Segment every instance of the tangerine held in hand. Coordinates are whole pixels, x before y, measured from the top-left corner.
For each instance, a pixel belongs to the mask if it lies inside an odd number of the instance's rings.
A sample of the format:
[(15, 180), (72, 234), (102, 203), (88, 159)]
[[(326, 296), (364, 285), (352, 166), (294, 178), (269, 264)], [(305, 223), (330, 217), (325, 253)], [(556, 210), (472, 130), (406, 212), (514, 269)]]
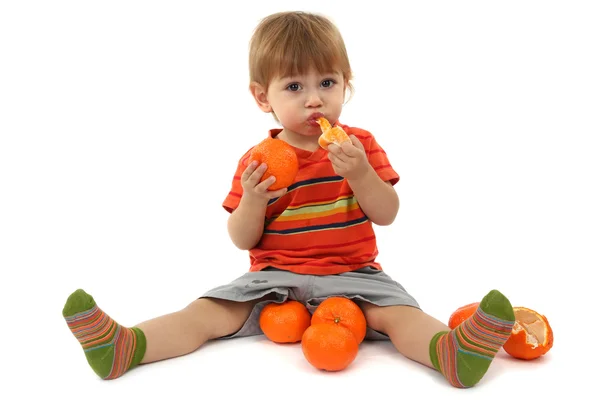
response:
[(340, 146), (343, 142), (347, 141), (351, 142), (351, 140), (345, 131), (341, 127), (337, 126), (332, 127), (328, 120), (324, 117), (320, 117), (316, 121), (320, 126), (322, 133), (317, 141), (322, 148), (327, 150), (328, 145), (332, 143), (336, 144)]
[(296, 153), (293, 147), (281, 139), (277, 139), (269, 137), (263, 140), (251, 149), (248, 164), (256, 160), (259, 164), (264, 163), (267, 165), (267, 169), (261, 178), (261, 182), (273, 175), (277, 179), (273, 184), (269, 186), (269, 190), (276, 190), (288, 187), (292, 184), (298, 172), (299, 165)]
[(307, 361), (314, 367), (320, 370), (331, 371), (339, 371), (348, 367), (355, 359), (358, 353), (359, 346), (354, 335), (349, 329), (337, 324), (323, 323), (312, 325), (304, 332), (302, 339), (302, 351)]
[(265, 306), (261, 312), (259, 319), (259, 324), (261, 329), (267, 338), (276, 343), (295, 343), (301, 341), (303, 335), (305, 331), (310, 325), (311, 315), (307, 308), (300, 302), (293, 300), (289, 300), (283, 303), (270, 303)]

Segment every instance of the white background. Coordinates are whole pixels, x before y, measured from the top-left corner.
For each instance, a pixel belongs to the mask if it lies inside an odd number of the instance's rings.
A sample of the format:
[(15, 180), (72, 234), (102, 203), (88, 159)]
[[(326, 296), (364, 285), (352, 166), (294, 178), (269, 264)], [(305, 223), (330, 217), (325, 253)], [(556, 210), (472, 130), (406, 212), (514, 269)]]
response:
[[(276, 1), (234, 2), (101, 1), (5, 1), (0, 7), (0, 245), (3, 369), (2, 398), (57, 395), (61, 398), (140, 398), (171, 395), (181, 398), (331, 398), (444, 396), (448, 398), (523, 398), (542, 393), (576, 393), (595, 384), (587, 364), (597, 365), (597, 284), (589, 275), (600, 266), (599, 235), (600, 33), (598, 5), (591, 1), (420, 1), (387, 3), (376, 1)], [(247, 47), (252, 30), (261, 18), (273, 12), (294, 9), (316, 11), (331, 17), (344, 35), (355, 77), (356, 94), (343, 111), (341, 122), (370, 130), (386, 150), (400, 176), (401, 211), (393, 227), (377, 228), (383, 268), (411, 292), (426, 311), (445, 322), (455, 308), (477, 300), (496, 287), (514, 303), (546, 314), (556, 335), (554, 348), (541, 360), (520, 363), (502, 352), (478, 386), (465, 391), (452, 388), (435, 372), (401, 357), (388, 342), (365, 343), (352, 366), (339, 374), (322, 374), (306, 364), (299, 345), (277, 346), (260, 337), (213, 343), (188, 356), (141, 367), (112, 382), (101, 381), (93, 373), (61, 316), (64, 301), (74, 289), (83, 288), (117, 321), (128, 326), (181, 308), (210, 288), (228, 282), (248, 270), (248, 257), (229, 242), (222, 202), (228, 191), (239, 155), (278, 125), (255, 106), (247, 89)]]

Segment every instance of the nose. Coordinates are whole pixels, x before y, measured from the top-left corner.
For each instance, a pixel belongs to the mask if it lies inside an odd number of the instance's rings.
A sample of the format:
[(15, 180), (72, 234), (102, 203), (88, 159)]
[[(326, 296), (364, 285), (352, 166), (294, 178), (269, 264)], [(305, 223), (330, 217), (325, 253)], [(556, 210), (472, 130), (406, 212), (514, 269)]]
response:
[(323, 102), (321, 98), (317, 92), (310, 92), (312, 93), (308, 93), (308, 94), (305, 105), (308, 108), (312, 108), (319, 107), (323, 105)]

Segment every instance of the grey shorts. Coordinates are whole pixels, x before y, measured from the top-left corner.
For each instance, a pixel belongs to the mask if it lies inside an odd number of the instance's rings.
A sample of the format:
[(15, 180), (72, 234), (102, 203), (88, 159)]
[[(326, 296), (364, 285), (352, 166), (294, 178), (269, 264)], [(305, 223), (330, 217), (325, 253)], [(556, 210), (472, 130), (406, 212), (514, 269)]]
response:
[[(350, 298), (360, 306), (363, 301), (380, 306), (405, 305), (420, 308), (416, 300), (398, 283), (393, 280), (385, 273), (372, 267), (366, 267), (356, 271), (326, 276), (296, 274), (291, 272), (270, 268), (255, 272), (248, 272), (228, 284), (213, 288), (199, 298), (204, 298), (208, 297), (243, 302), (259, 299), (268, 295), (275, 299), (264, 300), (256, 304), (247, 320), (241, 329), (234, 334), (223, 337), (222, 339), (250, 336), (262, 334), (258, 321), (261, 312), (265, 305), (271, 302), (281, 303), (289, 299), (298, 301), (304, 304), (312, 314), (319, 304), (329, 297), (337, 296)], [(364, 340), (389, 340), (386, 335), (367, 327), (367, 334)]]

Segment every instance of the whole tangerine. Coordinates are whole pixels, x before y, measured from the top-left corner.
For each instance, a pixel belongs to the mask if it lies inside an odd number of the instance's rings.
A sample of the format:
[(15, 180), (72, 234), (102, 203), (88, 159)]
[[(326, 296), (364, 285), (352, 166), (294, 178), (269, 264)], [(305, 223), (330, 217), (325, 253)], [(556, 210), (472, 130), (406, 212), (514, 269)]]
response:
[(311, 315), (307, 308), (300, 302), (293, 300), (288, 300), (283, 303), (268, 303), (262, 310), (259, 317), (259, 326), (267, 338), (276, 343), (295, 343), (301, 341), (303, 335), (305, 331), (310, 325)]
[(451, 330), (455, 328), (475, 313), (480, 303), (481, 302), (474, 302), (461, 307), (460, 307), (452, 313), (449, 319), (448, 325)]
[(311, 321), (311, 325), (322, 323), (336, 324), (344, 327), (350, 330), (354, 335), (358, 344), (362, 343), (366, 335), (367, 327), (366, 319), (360, 307), (353, 300), (343, 297), (330, 297), (325, 300), (317, 307), (312, 316)]
[(286, 142), (280, 139), (269, 137), (260, 142), (252, 148), (248, 163), (256, 160), (259, 164), (264, 163), (267, 165), (267, 169), (261, 178), (261, 182), (272, 176), (276, 178), (275, 182), (269, 186), (269, 190), (276, 190), (288, 187), (292, 184), (298, 172), (299, 166), (297, 155), (293, 147)]
[(348, 367), (355, 359), (358, 353), (359, 346), (353, 333), (348, 329), (340, 325), (325, 323), (320, 323), (311, 326), (305, 331), (302, 340), (302, 347), (303, 353), (307, 361), (314, 367), (320, 370), (333, 372), (342, 370)]

